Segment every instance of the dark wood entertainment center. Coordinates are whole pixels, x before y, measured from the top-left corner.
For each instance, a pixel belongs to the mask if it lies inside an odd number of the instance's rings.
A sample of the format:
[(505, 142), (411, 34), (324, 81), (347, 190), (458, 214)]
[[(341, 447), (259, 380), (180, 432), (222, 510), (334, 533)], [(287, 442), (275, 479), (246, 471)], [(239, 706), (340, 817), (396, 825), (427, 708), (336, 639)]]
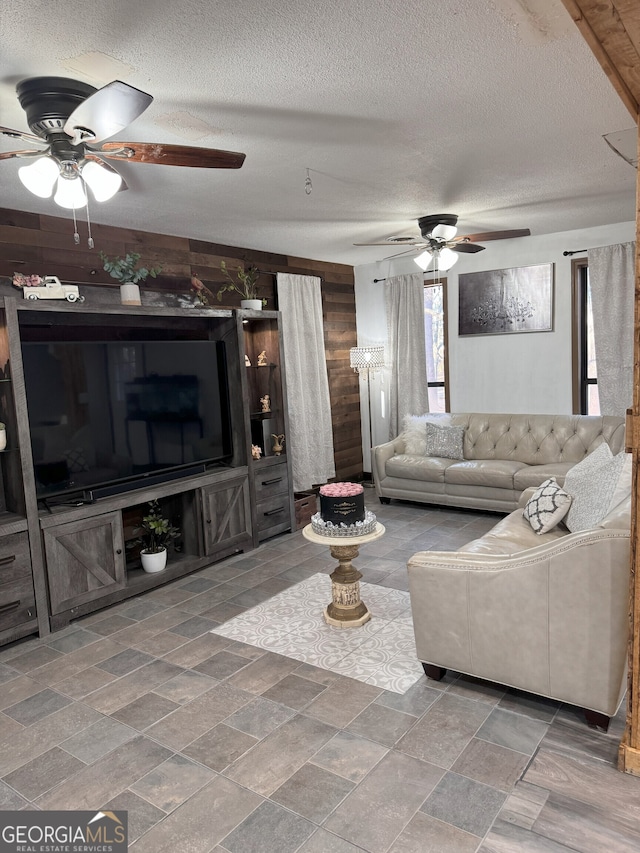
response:
[[(279, 312), (154, 305), (133, 308), (89, 297), (86, 304), (45, 303), (0, 296), (0, 419), (6, 423), (7, 446), (0, 456), (0, 645), (34, 633), (45, 635), (82, 616), (212, 564), (231, 555), (256, 548), (261, 541), (296, 526), (289, 454), (274, 455), (271, 435), (288, 435), (285, 375)], [(107, 323), (115, 327), (142, 324), (192, 338), (223, 340), (226, 348), (233, 450), (230, 460), (205, 466), (196, 475), (178, 471), (165, 481), (135, 484), (133, 488), (90, 501), (45, 502), (37, 495), (22, 358), (21, 341), (27, 327), (45, 326), (50, 340), (74, 327), (95, 328)], [(136, 526), (150, 500), (157, 500), (167, 516), (180, 528), (179, 552), (171, 553), (166, 570), (148, 575), (140, 567), (136, 551), (127, 547), (135, 537)], [(251, 445), (260, 443), (263, 457), (252, 460)], [(269, 395), (269, 411), (262, 411), (260, 400)]]

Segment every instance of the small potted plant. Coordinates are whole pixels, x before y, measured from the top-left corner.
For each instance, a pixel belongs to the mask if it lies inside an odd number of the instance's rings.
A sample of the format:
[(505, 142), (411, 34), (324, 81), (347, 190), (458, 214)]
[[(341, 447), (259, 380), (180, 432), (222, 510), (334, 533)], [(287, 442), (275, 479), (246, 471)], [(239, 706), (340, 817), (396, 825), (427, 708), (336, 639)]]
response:
[(221, 301), (225, 292), (235, 292), (241, 296), (241, 307), (244, 309), (257, 310), (261, 310), (266, 303), (266, 299), (260, 299), (257, 294), (257, 281), (260, 275), (259, 271), (255, 266), (250, 266), (245, 270), (242, 266), (238, 266), (234, 276), (229, 272), (225, 260), (220, 263), (220, 269), (227, 281), (218, 289), (217, 296), (218, 301)]
[(142, 532), (139, 542), (144, 546), (140, 553), (143, 568), (145, 572), (150, 573), (160, 572), (165, 568), (167, 560), (167, 549), (170, 543), (180, 535), (179, 529), (173, 526), (163, 515), (157, 500), (149, 501), (149, 511), (143, 518), (141, 526), (138, 530)]
[(104, 252), (100, 252), (100, 257), (103, 262), (103, 268), (113, 278), (120, 282), (121, 300), (122, 305), (141, 305), (140, 292), (138, 282), (144, 282), (148, 276), (155, 278), (162, 269), (161, 266), (152, 268), (138, 267), (138, 263), (141, 257), (139, 253), (132, 252), (126, 254), (124, 258), (117, 257), (109, 258)]

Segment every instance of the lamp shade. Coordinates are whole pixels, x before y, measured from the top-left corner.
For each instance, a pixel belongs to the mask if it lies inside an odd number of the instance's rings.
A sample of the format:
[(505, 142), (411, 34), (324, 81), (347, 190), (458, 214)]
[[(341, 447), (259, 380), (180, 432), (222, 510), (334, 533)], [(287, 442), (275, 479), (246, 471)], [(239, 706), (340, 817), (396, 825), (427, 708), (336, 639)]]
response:
[(457, 230), (456, 226), (443, 224), (438, 224), (432, 229), (431, 234), (432, 237), (446, 241), (451, 240), (455, 237)]
[(354, 347), (350, 349), (350, 366), (357, 371), (381, 369), (384, 365), (384, 347), (380, 346), (371, 346), (369, 347)]
[(426, 271), (431, 261), (433, 256), (431, 252), (426, 250), (423, 252), (415, 258), (414, 257), (414, 262), (424, 271)]
[(456, 252), (449, 248), (444, 247), (439, 253), (439, 256), (437, 260), (439, 269), (445, 271), (450, 270), (460, 257)]
[(61, 175), (58, 179), (57, 189), (54, 198), (55, 203), (64, 208), (69, 209), (74, 209), (85, 206), (87, 202), (86, 194), (84, 190), (82, 180), (77, 176), (68, 178)]
[(48, 156), (44, 156), (39, 158), (27, 166), (23, 166), (18, 169), (18, 175), (20, 180), (25, 187), (34, 194), (42, 198), (49, 198), (53, 191), (54, 186), (59, 174), (59, 168), (53, 159)]
[(114, 170), (109, 170), (93, 161), (87, 161), (82, 168), (82, 177), (91, 190), (97, 202), (102, 202), (111, 199), (118, 191), (122, 184), (122, 177)]

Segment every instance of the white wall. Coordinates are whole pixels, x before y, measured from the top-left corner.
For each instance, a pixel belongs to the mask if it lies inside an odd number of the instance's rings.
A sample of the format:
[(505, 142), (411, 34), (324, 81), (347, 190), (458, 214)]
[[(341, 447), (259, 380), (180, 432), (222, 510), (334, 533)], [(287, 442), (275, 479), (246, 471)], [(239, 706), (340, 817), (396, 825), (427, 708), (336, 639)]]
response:
[[(570, 413), (572, 409), (571, 320), (571, 257), (564, 257), (562, 252), (631, 241), (635, 239), (635, 222), (625, 222), (601, 227), (507, 240), (487, 242), (485, 251), (472, 255), (461, 255), (457, 264), (446, 274), (448, 282), (448, 310), (450, 409), (456, 412)], [(523, 266), (553, 261), (555, 273), (553, 332), (544, 332), (462, 337), (458, 337), (458, 275), (462, 273)], [(362, 346), (386, 341), (386, 321), (383, 282), (373, 284), (373, 280), (417, 271), (412, 254), (408, 257), (358, 266), (355, 270), (355, 285), (358, 343)], [(381, 398), (386, 392), (388, 377), (385, 374), (372, 378), (373, 445), (388, 440), (388, 422), (380, 408)], [(361, 379), (364, 469), (370, 472), (366, 383)]]

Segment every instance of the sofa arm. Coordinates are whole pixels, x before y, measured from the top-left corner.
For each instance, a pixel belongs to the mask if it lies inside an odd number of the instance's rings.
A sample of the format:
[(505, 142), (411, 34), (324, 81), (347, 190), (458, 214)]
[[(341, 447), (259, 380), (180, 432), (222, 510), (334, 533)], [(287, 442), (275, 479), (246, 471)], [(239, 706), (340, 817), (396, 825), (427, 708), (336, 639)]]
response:
[(527, 487), (521, 494), (518, 501), (518, 506), (524, 509), (526, 504), (536, 491), (538, 487)]
[(380, 481), (386, 476), (386, 462), (395, 455), (404, 452), (404, 441), (400, 435), (391, 441), (377, 446), (372, 449), (372, 463), (374, 480), (377, 486)]

